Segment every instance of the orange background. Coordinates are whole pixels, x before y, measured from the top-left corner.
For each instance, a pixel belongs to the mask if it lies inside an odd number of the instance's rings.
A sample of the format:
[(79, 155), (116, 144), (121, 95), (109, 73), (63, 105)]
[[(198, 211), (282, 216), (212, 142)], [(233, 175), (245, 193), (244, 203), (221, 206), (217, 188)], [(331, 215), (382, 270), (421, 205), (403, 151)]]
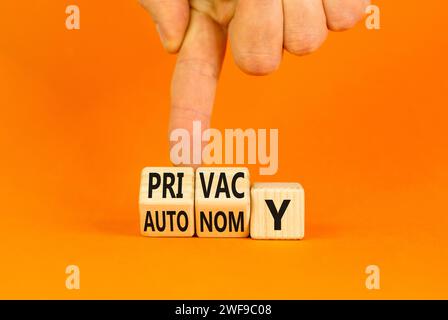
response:
[[(140, 171), (144, 166), (169, 165), (167, 136), (170, 77), (176, 57), (164, 53), (149, 17), (135, 1), (76, 0), (70, 1), (25, 1), (1, 0), (0, 5), (0, 210), (0, 298), (374, 298), (448, 298), (447, 232), (448, 198), (448, 101), (446, 15), (448, 3), (442, 0), (418, 1), (375, 1), (382, 8), (382, 31), (368, 31), (362, 23), (353, 31), (331, 35), (321, 50), (310, 56), (299, 58), (286, 54), (280, 70), (272, 76), (259, 78), (243, 75), (227, 55), (219, 88), (212, 125), (216, 128), (280, 128), (279, 173), (273, 177), (258, 177), (258, 170), (252, 170), (252, 181), (299, 181), (306, 189), (306, 239), (302, 241), (258, 241), (247, 239), (152, 239), (139, 236), (137, 203)], [(65, 9), (68, 4), (78, 4), (81, 10), (81, 31), (68, 31), (65, 27)], [(365, 288), (365, 266), (376, 263), (381, 269), (381, 291), (370, 291)], [(65, 288), (65, 266), (75, 264), (81, 268), (81, 291), (70, 291)]]

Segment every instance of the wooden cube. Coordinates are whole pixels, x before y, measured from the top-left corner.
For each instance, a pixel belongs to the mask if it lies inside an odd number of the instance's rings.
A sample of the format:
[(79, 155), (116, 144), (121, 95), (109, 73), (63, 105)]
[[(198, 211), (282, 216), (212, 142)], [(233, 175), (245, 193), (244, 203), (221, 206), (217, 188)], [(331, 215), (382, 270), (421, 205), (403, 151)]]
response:
[(190, 237), (194, 235), (194, 172), (193, 168), (185, 167), (147, 167), (142, 170), (139, 200), (140, 224), (141, 234), (145, 236), (160, 237)]
[(255, 183), (251, 190), (251, 218), (250, 229), (251, 237), (255, 239), (302, 239), (304, 236), (304, 191), (301, 185), (297, 183)]
[(231, 168), (203, 167), (196, 170), (195, 201), (196, 233), (199, 237), (249, 237), (250, 206), (250, 185), (249, 172), (247, 168)]

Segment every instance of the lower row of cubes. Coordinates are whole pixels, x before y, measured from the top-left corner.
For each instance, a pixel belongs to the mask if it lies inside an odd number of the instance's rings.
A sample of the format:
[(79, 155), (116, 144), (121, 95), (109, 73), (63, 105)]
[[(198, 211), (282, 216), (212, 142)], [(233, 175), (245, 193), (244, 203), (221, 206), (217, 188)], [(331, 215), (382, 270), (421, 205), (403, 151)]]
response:
[(302, 239), (304, 235), (304, 191), (299, 183), (255, 183), (251, 186), (248, 168), (222, 167), (202, 167), (195, 170), (189, 167), (147, 167), (142, 170), (139, 200), (140, 222), (141, 234), (145, 236), (158, 237), (191, 237), (195, 234), (199, 237), (250, 237), (254, 239)]

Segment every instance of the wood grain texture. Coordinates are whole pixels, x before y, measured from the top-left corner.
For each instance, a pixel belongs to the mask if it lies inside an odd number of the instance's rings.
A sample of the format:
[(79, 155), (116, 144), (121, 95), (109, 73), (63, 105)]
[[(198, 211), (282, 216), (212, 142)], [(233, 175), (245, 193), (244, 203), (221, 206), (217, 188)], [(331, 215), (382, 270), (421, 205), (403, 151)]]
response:
[(142, 170), (139, 199), (140, 225), (141, 234), (145, 236), (162, 237), (190, 237), (194, 235), (194, 172), (193, 168), (185, 167), (180, 168), (170, 167), (147, 167)]
[(204, 168), (197, 168), (196, 175), (195, 209), (196, 225), (196, 234), (200, 237), (249, 237), (250, 206), (250, 183), (249, 172), (247, 168)]
[[(251, 216), (250, 229), (251, 237), (255, 239), (302, 239), (304, 236), (304, 191), (301, 185), (297, 183), (255, 183), (251, 190)], [(284, 211), (281, 217), (282, 206)]]

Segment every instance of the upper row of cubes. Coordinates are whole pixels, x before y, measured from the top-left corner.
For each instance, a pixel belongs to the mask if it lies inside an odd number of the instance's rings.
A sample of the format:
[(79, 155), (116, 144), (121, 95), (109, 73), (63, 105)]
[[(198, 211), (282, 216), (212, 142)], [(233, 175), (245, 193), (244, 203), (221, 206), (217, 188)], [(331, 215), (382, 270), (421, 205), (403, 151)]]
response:
[(141, 234), (146, 236), (191, 237), (196, 233), (199, 237), (246, 237), (250, 236), (256, 239), (301, 239), (304, 235), (304, 192), (299, 183), (255, 183), (251, 188), (248, 168), (228, 167), (202, 167), (197, 169), (195, 174), (193, 168), (187, 167), (147, 167), (142, 170), (139, 202)]

